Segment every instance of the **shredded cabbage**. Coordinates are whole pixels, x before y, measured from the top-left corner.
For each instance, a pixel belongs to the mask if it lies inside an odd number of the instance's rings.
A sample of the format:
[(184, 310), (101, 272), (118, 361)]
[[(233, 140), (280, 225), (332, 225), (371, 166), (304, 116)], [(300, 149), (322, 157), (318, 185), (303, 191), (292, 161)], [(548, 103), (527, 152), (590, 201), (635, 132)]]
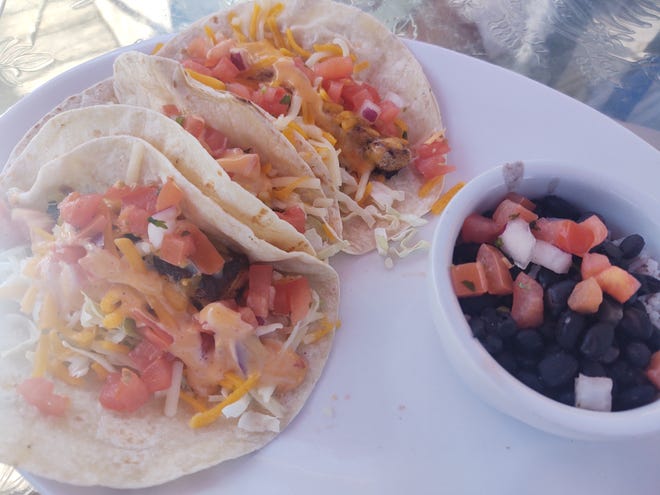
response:
[(238, 427), (247, 431), (254, 432), (262, 432), (269, 431), (277, 433), (280, 431), (280, 424), (279, 419), (269, 415), (253, 411), (247, 411), (240, 416), (238, 423)]

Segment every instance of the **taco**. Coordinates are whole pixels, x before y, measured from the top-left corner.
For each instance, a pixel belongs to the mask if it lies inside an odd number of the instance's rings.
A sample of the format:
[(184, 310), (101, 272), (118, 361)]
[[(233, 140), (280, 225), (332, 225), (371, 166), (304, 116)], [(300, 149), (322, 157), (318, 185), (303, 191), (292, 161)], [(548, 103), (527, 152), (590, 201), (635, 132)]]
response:
[(29, 233), (30, 243), (4, 252), (2, 266), (15, 266), (0, 288), (4, 307), (0, 362), (0, 461), (30, 472), (67, 483), (129, 488), (158, 484), (258, 449), (274, 438), (293, 419), (309, 395), (330, 352), (339, 299), (337, 274), (325, 263), (302, 252), (287, 253), (254, 236), (252, 231), (202, 194), (155, 147), (136, 137), (116, 136), (90, 140), (42, 166), (32, 187), (28, 191), (10, 190), (11, 223)]
[[(238, 99), (231, 99), (226, 106), (229, 123), (222, 134), (197, 119), (198, 131), (186, 132), (178, 122), (161, 113), (144, 108), (127, 105), (95, 105), (62, 112), (49, 119), (33, 137), (19, 156), (7, 164), (0, 178), (1, 187), (29, 188), (37, 175), (40, 164), (59, 156), (76, 146), (96, 137), (118, 135), (130, 135), (146, 140), (164, 154), (186, 178), (229, 213), (251, 228), (257, 236), (286, 251), (298, 250), (315, 254), (314, 248), (301, 230), (315, 227), (332, 233), (332, 228), (325, 226), (322, 218), (333, 218), (333, 202), (326, 199), (319, 181), (295, 152), (279, 146), (281, 136), (268, 125), (254, 121), (250, 122), (252, 137), (251, 153), (244, 153), (241, 148), (228, 150), (226, 136), (236, 136), (243, 146), (247, 146), (241, 129), (248, 120), (241, 117), (252, 113)], [(225, 152), (225, 156), (219, 160), (227, 167), (230, 162), (249, 167), (256, 173), (250, 176), (229, 175), (211, 155)], [(287, 213), (296, 208), (300, 210), (299, 223)], [(272, 177), (262, 173), (262, 166), (271, 165)], [(256, 189), (249, 189), (252, 182), (263, 194), (255, 194)], [(277, 209), (280, 205), (283, 211), (278, 217)]]
[(371, 16), (353, 7), (325, 0), (293, 0), (285, 2), (254, 2), (242, 3), (198, 21), (166, 43), (156, 54), (180, 62), (197, 84), (204, 84), (251, 101), (271, 115), (274, 125), (293, 141), (304, 137), (316, 150), (335, 185), (344, 225), (342, 237), (352, 244), (346, 251), (358, 254), (375, 248), (378, 234), (389, 237), (419, 222), (419, 217), (427, 212), (442, 193), (444, 175), (454, 169), (444, 163), (448, 149), (438, 105), (422, 68), (402, 41)]
[[(341, 249), (341, 222), (335, 188), (325, 166), (311, 146), (303, 140), (295, 146), (272, 126), (268, 117), (259, 108), (229, 93), (219, 93), (205, 85), (197, 85), (177, 62), (169, 59), (131, 51), (118, 56), (114, 63), (113, 80), (115, 96), (120, 103), (148, 108), (164, 113), (180, 122), (188, 130), (204, 141), (199, 122), (209, 130), (231, 138), (228, 146), (214, 148), (205, 143), (207, 149), (236, 181), (282, 213), (283, 218), (291, 218), (289, 212), (303, 210), (303, 219), (307, 219), (308, 228), (299, 227), (324, 259)], [(247, 150), (256, 149), (271, 165), (247, 176), (245, 168), (232, 154), (236, 148)]]

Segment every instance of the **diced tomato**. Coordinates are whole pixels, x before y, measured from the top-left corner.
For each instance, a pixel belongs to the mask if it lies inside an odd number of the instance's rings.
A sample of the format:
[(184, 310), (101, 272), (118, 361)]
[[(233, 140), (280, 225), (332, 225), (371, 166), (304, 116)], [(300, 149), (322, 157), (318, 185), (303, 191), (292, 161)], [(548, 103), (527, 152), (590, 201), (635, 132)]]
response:
[(380, 103), (381, 112), (379, 115), (377, 120), (384, 124), (392, 123), (397, 117), (400, 112), (400, 108), (392, 102), (388, 100), (385, 100)]
[(165, 356), (161, 356), (153, 361), (141, 372), (140, 377), (145, 384), (147, 388), (151, 393), (169, 388), (172, 381), (172, 360)]
[(534, 211), (537, 205), (524, 196), (514, 191), (510, 191), (505, 195), (505, 199), (508, 199), (516, 203), (520, 204), (529, 210)]
[(342, 90), (341, 96), (344, 101), (346, 109), (351, 110), (356, 110), (361, 107), (365, 100), (370, 100), (377, 104), (380, 104), (380, 97), (377, 90), (372, 86), (366, 83), (356, 83), (352, 81), (350, 84), (345, 84)]
[(129, 356), (135, 364), (135, 367), (141, 372), (154, 361), (163, 355), (163, 350), (147, 339), (143, 339), (129, 352)]
[(238, 96), (248, 100), (252, 100), (252, 93), (251, 89), (247, 86), (243, 84), (235, 82), (231, 82), (226, 84), (226, 90)]
[(577, 283), (568, 299), (568, 305), (570, 309), (578, 313), (587, 314), (591, 314), (596, 313), (603, 299), (603, 292), (595, 278), (591, 277)]
[(198, 36), (191, 41), (186, 48), (186, 51), (188, 55), (194, 58), (202, 59), (206, 58), (207, 51), (209, 50), (209, 44), (207, 38), (203, 36)]
[(450, 150), (447, 140), (443, 136), (439, 134), (428, 142), (424, 142), (424, 143), (417, 147), (416, 152), (419, 157), (423, 158), (427, 158), (435, 156), (441, 156), (447, 154)]
[(60, 214), (60, 218), (64, 221), (79, 229), (83, 228), (95, 218), (98, 212), (103, 196), (99, 194), (81, 194), (77, 192), (73, 192), (68, 195), (59, 203), (58, 207)]
[(84, 227), (78, 233), (81, 238), (91, 238), (105, 231), (106, 227), (109, 223), (110, 219), (108, 215), (104, 213), (99, 213)]
[(104, 408), (121, 412), (131, 412), (135, 411), (147, 403), (151, 395), (147, 386), (139, 376), (128, 368), (124, 368), (119, 372), (109, 373), (101, 389), (99, 400)]
[(305, 230), (306, 219), (306, 215), (303, 209), (299, 206), (293, 206), (288, 208), (283, 212), (276, 212), (278, 217), (286, 221), (290, 224), (299, 232), (304, 234)]
[(487, 292), (491, 294), (500, 295), (504, 295), (511, 294), (513, 290), (513, 280), (509, 270), (510, 265), (507, 259), (500, 250), (493, 246), (485, 243), (480, 246), (477, 254), (476, 261), (482, 264), (485, 274), (487, 282)]
[(438, 176), (445, 175), (456, 170), (455, 166), (448, 165), (444, 164), (444, 157), (440, 156), (434, 156), (427, 158), (416, 158), (411, 165), (416, 172), (423, 177), (424, 182), (430, 180)]
[(519, 218), (529, 223), (537, 219), (539, 217), (534, 212), (528, 209), (521, 204), (505, 198), (497, 207), (492, 216), (493, 220), (500, 226), (505, 226), (508, 221), (515, 218)]
[(168, 117), (173, 118), (171, 117), (176, 117), (181, 115), (181, 113), (177, 106), (173, 104), (165, 104), (162, 108), (162, 113)]
[[(403, 131), (396, 123), (392, 122), (383, 122), (379, 117), (376, 121), (374, 125), (375, 129), (383, 136), (388, 137), (392, 137), (403, 138)], [(443, 162), (445, 157), (442, 157)]]
[(598, 253), (587, 253), (582, 257), (581, 266), (581, 275), (582, 279), (587, 279), (591, 277), (594, 277), (607, 268), (611, 266), (608, 256)]
[(542, 217), (535, 222), (532, 231), (535, 237), (549, 242), (564, 251), (575, 255), (582, 256), (590, 249), (594, 241), (594, 235), (592, 231), (588, 226), (584, 226), (568, 219), (556, 219), (550, 220)]
[(478, 214), (470, 214), (464, 221), (461, 230), (461, 237), (463, 241), (477, 243), (493, 243), (496, 239), (504, 231), (503, 227), (499, 226), (491, 219)]
[(660, 388), (660, 351), (655, 351), (651, 356), (650, 362), (645, 372), (646, 377), (657, 387), (655, 388)]
[(282, 350), (282, 343), (274, 339), (264, 339), (263, 344), (270, 356), (265, 362), (262, 372), (260, 381), (265, 384), (276, 386), (279, 392), (284, 392), (295, 389), (301, 384), (305, 377), (307, 369), (307, 364), (304, 358), (291, 349)]
[(54, 393), (54, 384), (46, 378), (42, 377), (31, 377), (20, 383), (17, 388), (17, 392), (30, 404), (38, 408), (40, 412), (47, 415), (64, 416), (69, 404), (69, 398)]
[(187, 59), (182, 62), (183, 67), (191, 70), (200, 74), (208, 76), (213, 77), (211, 70), (201, 63), (195, 61), (191, 59)]
[(637, 291), (641, 285), (638, 279), (618, 266), (611, 266), (598, 273), (595, 278), (602, 290), (620, 303), (624, 303), (630, 299)]
[(311, 303), (311, 291), (307, 277), (299, 277), (280, 280), (274, 283), (275, 290), (274, 307), (273, 311), (278, 314), (290, 315), (291, 323), (295, 325), (299, 321), (304, 318), (308, 311)]
[(171, 207), (179, 205), (184, 196), (183, 192), (171, 178), (168, 178), (159, 191), (156, 202), (156, 211), (161, 211)]
[(187, 221), (178, 221), (175, 233), (182, 236), (190, 235), (194, 243), (195, 249), (190, 255), (190, 259), (201, 273), (211, 275), (219, 272), (222, 268), (224, 264), (224, 259), (210, 240), (197, 226)]
[(135, 205), (129, 204), (121, 210), (116, 222), (121, 233), (130, 233), (139, 237), (144, 237), (147, 235), (148, 225), (148, 218), (150, 217), (150, 213), (146, 210)]
[(154, 212), (158, 194), (158, 188), (155, 186), (135, 186), (122, 185), (111, 187), (103, 197), (111, 201), (116, 201), (120, 202), (122, 206), (134, 205), (149, 212)]
[(252, 100), (259, 106), (271, 115), (276, 117), (286, 113), (289, 108), (291, 96), (283, 87), (262, 87), (253, 93)]
[(481, 295), (487, 293), (487, 280), (485, 271), (483, 265), (479, 262), (472, 262), (456, 265), (452, 265), (450, 269), (450, 274), (455, 294), (459, 297), (468, 297)]
[(328, 79), (336, 80), (352, 76), (353, 71), (353, 61), (351, 57), (345, 56), (334, 56), (325, 59), (315, 64), (313, 69), (316, 76)]
[(144, 337), (161, 350), (167, 350), (175, 340), (173, 338), (158, 320), (145, 311), (139, 308), (133, 308), (130, 312), (131, 316), (135, 319), (138, 324), (138, 328)]
[(201, 137), (205, 129), (206, 125), (205, 120), (201, 117), (194, 115), (189, 115), (184, 118), (183, 126), (185, 130), (195, 137), (197, 138)]
[(164, 235), (159, 253), (159, 257), (170, 264), (181, 267), (185, 266), (195, 251), (195, 244), (192, 236), (188, 235), (186, 236), (177, 234), (173, 232), (169, 232)]
[(266, 264), (253, 264), (249, 266), (248, 275), (248, 289), (246, 302), (248, 307), (251, 308), (256, 316), (263, 318), (267, 317), (269, 312), (270, 290), (272, 283), (272, 279), (273, 269), (272, 265)]
[(592, 215), (580, 223), (581, 226), (589, 228), (593, 234), (594, 238), (590, 247), (588, 248), (590, 249), (600, 244), (607, 238), (608, 232), (607, 226), (605, 225), (597, 215)]
[(234, 64), (230, 59), (229, 56), (222, 56), (219, 60), (215, 66), (211, 70), (212, 76), (224, 82), (230, 82), (234, 81), (237, 77), (239, 75), (240, 71)]
[(538, 327), (543, 321), (544, 302), (543, 301), (543, 289), (538, 282), (523, 272), (520, 272), (514, 281), (513, 290), (513, 299), (511, 311), (511, 315), (518, 327), (522, 329)]
[(219, 131), (209, 126), (207, 126), (205, 131), (202, 136), (203, 142), (207, 145), (205, 146), (209, 152), (214, 158), (218, 158), (223, 153), (227, 146), (228, 140), (226, 136)]
[(323, 86), (331, 100), (336, 103), (342, 103), (342, 92), (344, 85), (344, 81), (332, 80), (324, 81)]

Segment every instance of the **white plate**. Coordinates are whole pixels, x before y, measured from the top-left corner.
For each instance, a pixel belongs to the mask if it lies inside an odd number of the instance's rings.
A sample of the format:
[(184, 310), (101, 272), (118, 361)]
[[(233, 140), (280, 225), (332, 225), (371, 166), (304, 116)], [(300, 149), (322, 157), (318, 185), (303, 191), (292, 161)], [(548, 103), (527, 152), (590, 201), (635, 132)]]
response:
[[(601, 495), (628, 493), (655, 495), (660, 489), (660, 437), (608, 444), (571, 441), (545, 434), (503, 415), (478, 400), (463, 386), (446, 361), (430, 316), (426, 291), (427, 258), (424, 254), (413, 255), (388, 271), (376, 254), (356, 258), (343, 256), (333, 259), (342, 281), (341, 325), (329, 363), (309, 402), (288, 429), (262, 451), (143, 492), (168, 494), (193, 493), (231, 493), (398, 494), (402, 493), (515, 494), (597, 493)], [(596, 173), (627, 180), (635, 187), (656, 194), (660, 176), (660, 153), (628, 131), (592, 109), (546, 87), (495, 66), (430, 45), (407, 42), (425, 68), (439, 99), (452, 148), (449, 160), (460, 168), (449, 182), (468, 179), (484, 169), (508, 161), (539, 158), (581, 163)], [(65, 97), (110, 74), (113, 54), (76, 68), (29, 95), (0, 118), (0, 164), (29, 125)], [(77, 488), (30, 476), (42, 494), (111, 494), (113, 490)], [(420, 234), (429, 240), (434, 220)]]

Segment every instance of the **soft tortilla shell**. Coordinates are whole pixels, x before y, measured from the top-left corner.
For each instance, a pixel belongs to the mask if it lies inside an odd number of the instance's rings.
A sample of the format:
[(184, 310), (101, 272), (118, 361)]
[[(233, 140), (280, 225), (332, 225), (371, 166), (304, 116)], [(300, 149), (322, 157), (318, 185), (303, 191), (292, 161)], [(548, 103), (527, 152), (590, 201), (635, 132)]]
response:
[[(282, 220), (263, 203), (232, 180), (192, 135), (184, 131), (179, 124), (158, 112), (145, 108), (117, 104), (113, 105), (95, 105), (62, 112), (49, 119), (32, 138), (20, 155), (7, 166), (0, 177), (0, 185), (6, 189), (14, 187), (25, 191), (32, 185), (42, 164), (63, 154), (86, 141), (103, 136), (124, 135), (138, 137), (147, 141), (163, 153), (178, 170), (207, 196), (211, 198), (225, 210), (248, 226), (261, 238), (286, 251), (304, 251), (314, 255), (314, 251), (305, 237), (288, 223)], [(236, 113), (240, 113), (240, 103), (237, 103)], [(269, 141), (265, 140), (261, 146), (267, 146)]]
[[(0, 461), (35, 474), (72, 484), (133, 488), (159, 484), (251, 452), (263, 446), (275, 437), (275, 433), (250, 433), (236, 428), (236, 420), (222, 419), (208, 427), (194, 430), (187, 425), (191, 411), (183, 404), (174, 419), (162, 415), (162, 402), (154, 401), (134, 414), (124, 415), (103, 409), (97, 401), (97, 389), (74, 387), (58, 382), (55, 391), (71, 398), (70, 410), (64, 418), (45, 417), (16, 394), (14, 387), (30, 374), (30, 365), (23, 356), (13, 355), (0, 360), (0, 429), (4, 432), (0, 441)], [(45, 208), (48, 201), (61, 199), (66, 188), (87, 192), (100, 192), (127, 175), (126, 167), (134, 146), (142, 146), (145, 152), (140, 175), (140, 183), (171, 177), (186, 192), (187, 200), (182, 206), (185, 213), (217, 241), (245, 254), (253, 261), (272, 262), (277, 270), (306, 275), (321, 298), (323, 309), (332, 321), (337, 317), (339, 294), (337, 273), (326, 264), (304, 253), (286, 253), (255, 237), (250, 230), (203, 195), (170, 165), (167, 159), (148, 143), (134, 137), (107, 137), (86, 142), (69, 153), (44, 165), (41, 169), (33, 187), (27, 192), (10, 194), (13, 203), (28, 207)], [(287, 410), (281, 422), (282, 428), (292, 420), (304, 404), (319, 377), (331, 349), (332, 335), (313, 344), (301, 346), (299, 350), (310, 366), (304, 383), (294, 392), (278, 397)]]

